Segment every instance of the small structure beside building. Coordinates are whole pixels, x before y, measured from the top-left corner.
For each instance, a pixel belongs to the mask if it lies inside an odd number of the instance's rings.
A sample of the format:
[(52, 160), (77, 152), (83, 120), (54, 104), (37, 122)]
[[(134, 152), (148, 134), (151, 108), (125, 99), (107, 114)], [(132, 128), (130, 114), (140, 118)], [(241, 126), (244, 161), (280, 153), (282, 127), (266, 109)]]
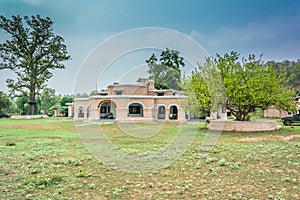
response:
[[(280, 118), (289, 116), (293, 116), (294, 113), (293, 113), (286, 111), (276, 109), (273, 107), (269, 108), (268, 108), (264, 110), (263, 117), (266, 118)], [(296, 108), (299, 112), (300, 110), (300, 93), (294, 98), (295, 102), (296, 106), (297, 106)]]
[(66, 103), (66, 106), (68, 106), (68, 116), (66, 117), (73, 118), (74, 116), (74, 103)]
[(146, 78), (139, 78), (136, 84), (121, 84), (115, 83), (107, 87), (107, 90), (99, 92), (96, 95), (85, 98), (75, 98), (73, 103), (68, 103), (68, 116), (74, 118), (74, 120), (97, 121), (104, 119), (110, 119), (120, 123), (152, 122), (157, 121), (171, 121), (182, 122), (186, 121), (186, 115), (185, 111), (181, 106), (181, 101), (186, 97), (179, 91), (170, 89), (164, 90), (157, 90), (154, 86), (154, 81)]
[(264, 109), (263, 116), (265, 118), (281, 118), (287, 116), (292, 116), (293, 114), (289, 112), (281, 110), (276, 109), (272, 107), (270, 108)]

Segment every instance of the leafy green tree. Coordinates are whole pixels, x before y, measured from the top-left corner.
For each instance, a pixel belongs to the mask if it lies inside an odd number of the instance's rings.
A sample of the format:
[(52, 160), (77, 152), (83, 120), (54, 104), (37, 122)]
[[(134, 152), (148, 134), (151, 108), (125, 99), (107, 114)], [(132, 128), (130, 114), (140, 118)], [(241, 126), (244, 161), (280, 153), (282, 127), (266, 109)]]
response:
[(30, 105), (29, 114), (34, 114), (36, 100), (36, 96), (40, 91), (46, 87), (46, 83), (53, 75), (51, 70), (56, 69), (61, 69), (65, 68), (62, 62), (70, 59), (65, 45), (64, 40), (61, 36), (54, 35), (53, 30), (53, 21), (48, 17), (42, 19), (39, 15), (30, 17), (26, 16), (22, 18), (19, 16), (13, 16), (9, 19), (1, 15), (0, 18), (0, 29), (4, 30), (11, 38), (0, 45), (0, 69), (8, 69), (14, 72), (17, 76), (17, 80), (9, 79), (6, 80), (11, 94), (15, 96), (26, 96), (30, 98), (29, 105)]
[(179, 57), (179, 52), (175, 50), (171, 50), (167, 48), (163, 51), (162, 52), (159, 60), (153, 53), (151, 56), (146, 62), (147, 63), (149, 68), (148, 72), (150, 75), (150, 77), (154, 79), (155, 83), (155, 88), (158, 89), (172, 89), (179, 90), (181, 89), (179, 85), (180, 85), (181, 73), (181, 68), (185, 66), (183, 57)]
[(287, 81), (285, 73), (275, 69), (275, 65), (269, 63), (265, 65), (261, 59), (262, 58), (256, 59), (255, 55), (249, 55), (248, 59), (242, 58), (242, 62), (238, 62), (239, 58), (239, 54), (232, 51), (230, 55), (226, 54), (222, 57), (218, 54), (216, 61), (222, 75), (226, 92), (226, 98), (227, 98), (225, 106), (235, 116), (237, 120), (244, 121), (249, 113), (255, 111), (256, 108), (261, 108), (263, 109), (271, 106), (275, 106), (275, 108), (286, 110), (294, 110), (295, 106), (293, 101), (293, 97), (295, 93), (293, 90), (289, 90), (283, 86)]
[(218, 69), (213, 59), (208, 57), (203, 64), (198, 64), (198, 68), (194, 69), (191, 76), (183, 79), (181, 87), (184, 94), (189, 97), (183, 101), (183, 107), (189, 112), (197, 115), (201, 115), (218, 111), (220, 107), (220, 103), (224, 103), (225, 97), (224, 86)]
[(211, 99), (209, 95), (209, 93), (208, 88), (203, 79), (199, 73), (192, 72), (192, 76), (188, 78), (184, 77), (181, 85), (183, 93), (189, 97), (182, 102), (182, 107), (184, 107), (186, 111), (192, 114), (200, 115), (205, 111), (209, 112), (210, 111)]
[[(219, 55), (213, 60), (209, 59), (202, 65), (199, 66), (199, 70), (194, 72), (189, 79), (192, 82), (187, 82), (187, 85), (191, 85), (191, 87), (196, 95), (197, 103), (201, 109), (215, 110), (217, 105), (221, 105), (225, 107), (235, 116), (237, 120), (244, 121), (249, 113), (255, 111), (256, 108), (266, 108), (270, 106), (274, 106), (279, 109), (292, 111), (295, 110), (295, 105), (293, 99), (295, 92), (284, 87), (287, 75), (283, 72), (278, 70), (274, 64), (270, 63), (263, 64), (261, 57), (258, 59), (253, 55), (249, 55), (248, 59), (242, 58), (240, 63), (239, 60), (239, 54), (235, 52), (231, 52), (231, 54), (225, 54), (223, 57)], [(195, 97), (188, 96), (188, 101), (195, 102)], [(206, 87), (202, 85), (206, 83)], [(200, 81), (193, 81), (194, 79)], [(185, 86), (185, 88), (190, 86)]]
[(16, 98), (15, 103), (17, 107), (18, 113), (19, 114), (24, 115), (29, 113), (28, 107), (30, 99), (28, 98), (30, 97), (24, 96), (20, 96)]
[(44, 89), (40, 96), (41, 102), (41, 108), (40, 108), (42, 113), (44, 114), (51, 113), (53, 114), (51, 108), (60, 102), (60, 97), (56, 95), (55, 89), (47, 88), (45, 89)]
[(66, 95), (62, 97), (60, 101), (60, 112), (65, 115), (67, 115), (68, 111), (68, 105), (67, 107), (66, 103), (72, 103), (74, 98), (72, 97), (74, 96)]

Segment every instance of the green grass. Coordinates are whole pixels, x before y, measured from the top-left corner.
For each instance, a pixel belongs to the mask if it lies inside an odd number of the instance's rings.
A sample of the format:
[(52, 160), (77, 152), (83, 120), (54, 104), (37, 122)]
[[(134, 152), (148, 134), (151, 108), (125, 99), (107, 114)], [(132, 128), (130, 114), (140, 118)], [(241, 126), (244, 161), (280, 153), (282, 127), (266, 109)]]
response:
[[(172, 123), (162, 126), (158, 124), (144, 125), (125, 125), (121, 128), (116, 125), (101, 125), (101, 130), (105, 131), (107, 137), (121, 149), (130, 153), (137, 153), (150, 152), (158, 149), (171, 142), (176, 133), (180, 128), (189, 137), (194, 133), (196, 133), (193, 143), (181, 157), (165, 168), (145, 173), (131, 173), (118, 171), (107, 167), (90, 155), (81, 141), (73, 122), (54, 119), (18, 120), (0, 119), (0, 199), (300, 199), (300, 130), (300, 126), (284, 127), (279, 131), (254, 133), (222, 133), (217, 144), (206, 157), (199, 156), (202, 142), (206, 134), (206, 130), (203, 125), (181, 124)], [(122, 129), (137, 134), (144, 131), (146, 138), (139, 138), (130, 136), (124, 133)], [(152, 130), (159, 130), (154, 135)]]

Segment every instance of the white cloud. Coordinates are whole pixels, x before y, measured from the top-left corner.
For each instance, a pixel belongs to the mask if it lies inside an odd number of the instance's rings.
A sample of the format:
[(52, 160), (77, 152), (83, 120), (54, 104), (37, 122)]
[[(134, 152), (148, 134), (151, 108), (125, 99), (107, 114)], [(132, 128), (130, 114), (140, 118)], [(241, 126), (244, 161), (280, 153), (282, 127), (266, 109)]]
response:
[(200, 32), (196, 30), (194, 30), (189, 34), (190, 36), (191, 37), (196, 40), (199, 41), (204, 41), (206, 38), (206, 36), (202, 34), (198, 33)]
[[(190, 36), (199, 42), (203, 43), (206, 48), (210, 49), (210, 53), (219, 53), (231, 51), (238, 51), (258, 54), (263, 53), (266, 55), (270, 54), (269, 57), (275, 58), (271, 54), (277, 51), (281, 51), (281, 56), (275, 53), (279, 59), (286, 58), (294, 58), (296, 55), (295, 49), (299, 49), (300, 37), (300, 9), (297, 14), (292, 16), (284, 16), (282, 15), (274, 16), (257, 21), (250, 22), (241, 27), (221, 27), (213, 33), (205, 35), (194, 29), (190, 34)], [(282, 51), (283, 48), (286, 51)], [(258, 51), (256, 52), (250, 52), (252, 51)]]

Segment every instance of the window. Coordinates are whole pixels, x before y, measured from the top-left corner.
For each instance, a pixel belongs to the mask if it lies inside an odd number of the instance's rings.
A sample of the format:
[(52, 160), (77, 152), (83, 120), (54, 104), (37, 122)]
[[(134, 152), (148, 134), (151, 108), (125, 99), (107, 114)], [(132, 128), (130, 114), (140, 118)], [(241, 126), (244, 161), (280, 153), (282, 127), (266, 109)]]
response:
[(177, 120), (178, 116), (178, 111), (177, 107), (173, 105), (173, 106), (170, 107), (170, 112), (169, 119), (173, 120)]
[(114, 119), (116, 116), (116, 105), (113, 101), (109, 100), (105, 100), (101, 102), (98, 105), (99, 111), (98, 109), (99, 119)]
[(165, 119), (165, 106), (159, 106), (158, 109), (158, 117), (157, 115), (158, 119)]
[(100, 113), (109, 113), (110, 111), (110, 106), (103, 105), (102, 107), (101, 105)]
[(105, 102), (101, 104), (100, 109), (100, 118), (107, 118), (108, 115), (111, 111), (110, 112), (111, 108), (111, 102)]
[(115, 91), (115, 95), (122, 95), (122, 90), (115, 90), (114, 93)]
[(129, 105), (128, 115), (131, 116), (143, 116), (143, 106), (141, 104), (137, 103), (133, 103)]
[(84, 118), (84, 107), (80, 106), (78, 110), (78, 118)]
[(157, 93), (158, 96), (164, 96), (164, 93)]

